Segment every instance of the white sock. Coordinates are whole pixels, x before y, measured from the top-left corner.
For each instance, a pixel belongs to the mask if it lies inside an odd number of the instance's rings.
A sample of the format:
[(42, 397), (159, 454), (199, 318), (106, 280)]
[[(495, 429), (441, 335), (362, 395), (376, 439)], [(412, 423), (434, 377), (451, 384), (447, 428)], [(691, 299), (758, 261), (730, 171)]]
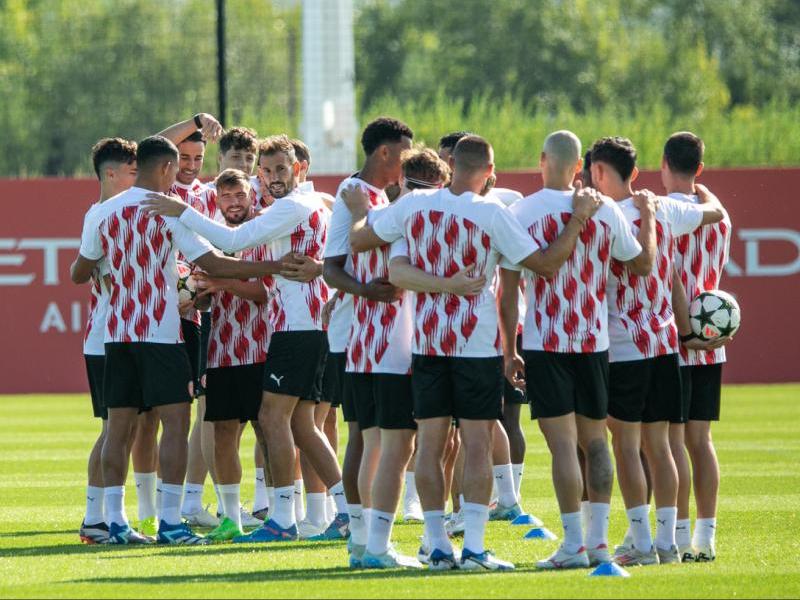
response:
[(240, 530), (242, 529), (240, 503), (240, 484), (228, 484), (224, 485), (217, 485), (216, 487), (221, 498), (224, 515), (235, 523)]
[(345, 496), (344, 487), (342, 481), (340, 481), (330, 488), (330, 492), (335, 502), (337, 513), (348, 513), (348, 507), (350, 506), (347, 502)]
[(332, 522), (336, 516), (337, 510), (336, 504), (332, 495), (328, 494), (326, 497), (326, 523)]
[(179, 484), (174, 484), (162, 483), (162, 507), (161, 520), (168, 525), (179, 525), (181, 522), (181, 500), (183, 492), (183, 486)]
[(676, 533), (675, 529), (677, 514), (677, 507), (664, 507), (656, 509), (656, 536), (655, 541), (656, 547), (664, 550), (668, 550), (674, 545), (676, 545)]
[(134, 472), (134, 478), (136, 485), (138, 512), (138, 517), (140, 521), (151, 517), (155, 517), (156, 513), (155, 501), (157, 475), (155, 472), (149, 473), (138, 473)]
[(606, 503), (590, 503), (590, 507), (591, 515), (589, 529), (585, 530), (586, 534), (586, 547), (594, 549), (602, 545), (608, 546), (608, 530), (609, 524), (610, 504)]
[(417, 490), (415, 476), (415, 472), (411, 471), (406, 471), (404, 478), (405, 484), (405, 494), (404, 498), (407, 503), (411, 501), (418, 500), (419, 498)]
[(271, 517), (280, 527), (286, 529), (296, 524), (294, 500), (294, 494), (295, 488), (293, 484), (285, 487), (276, 488), (275, 493), (275, 503), (271, 507), (273, 511)]
[[(496, 504), (498, 501), (498, 493), (497, 480), (493, 478), (492, 485), (492, 491), (491, 495), (490, 504)], [(463, 499), (461, 502), (463, 507)]]
[(264, 468), (255, 468), (255, 494), (253, 504), (253, 512), (257, 512), (269, 507), (269, 499), (265, 479)]
[(564, 531), (564, 540), (562, 546), (566, 552), (573, 553), (578, 552), (583, 545), (583, 535), (581, 525), (581, 512), (575, 512), (573, 513), (561, 513), (562, 526)]
[(349, 527), (353, 544), (358, 545), (365, 546), (367, 542), (367, 523), (364, 517), (364, 512), (361, 504), (348, 504), (347, 509), (350, 519)]
[(272, 486), (267, 486), (267, 506), (269, 509), (271, 515), (274, 510), (275, 502), (275, 488)]
[(435, 510), (431, 511), (423, 511), (425, 530), (429, 544), (429, 549), (431, 554), (436, 548), (447, 554), (453, 554), (453, 549), (445, 529), (445, 515), (444, 510)]
[(695, 530), (693, 538), (692, 545), (697, 548), (703, 548), (714, 544), (716, 527), (716, 518), (697, 518), (695, 522)]
[[(181, 508), (182, 515), (189, 515), (198, 512), (202, 510), (202, 499), (204, 488), (204, 484), (185, 483), (184, 490), (183, 504)], [(163, 493), (164, 485), (166, 484), (161, 484), (162, 493)]]
[(641, 505), (630, 509), (626, 511), (628, 518), (634, 547), (642, 552), (650, 552), (652, 545), (652, 541), (649, 518), (650, 505)]
[(86, 510), (84, 520), (84, 525), (95, 525), (105, 521), (104, 514), (104, 487), (87, 486), (86, 497)]
[(306, 502), (307, 506), (306, 515), (307, 520), (316, 526), (322, 526), (326, 524), (326, 513), (327, 495), (324, 493), (306, 493)]
[(463, 493), (458, 495), (458, 499), (459, 497), (459, 507), (458, 514), (461, 514), (463, 510), (463, 507), (466, 501), (464, 497)]
[(625, 546), (633, 546), (634, 540), (632, 530), (629, 522), (629, 524), (624, 537), (622, 544)]
[(690, 519), (678, 519), (676, 522), (676, 543), (680, 549), (691, 545), (691, 523)]
[[(588, 539), (588, 534), (591, 523), (591, 504), (588, 500), (581, 502), (581, 516), (582, 530)], [(588, 542), (584, 545), (589, 547)]]
[(162, 489), (163, 481), (159, 476), (156, 481), (156, 521), (159, 522), (160, 520), (162, 501)]
[(521, 485), (524, 468), (524, 464), (512, 464), (512, 470), (514, 482), (514, 486), (515, 492), (517, 498), (517, 502), (521, 502)]
[(466, 502), (462, 508), (462, 512), (465, 524), (464, 541), (463, 547), (478, 555), (484, 552), (484, 542), (486, 523), (488, 522), (489, 512), (489, 506), (470, 502)]
[(498, 493), (498, 504), (505, 507), (509, 507), (515, 505), (517, 500), (514, 484), (512, 466), (510, 463), (503, 465), (496, 465), (493, 467), (494, 479)]
[(379, 511), (375, 509), (370, 510), (366, 551), (373, 555), (381, 555), (388, 551), (394, 517), (394, 515), (390, 513)]
[(219, 516), (219, 514), (224, 514), (224, 502), (220, 492), (219, 485), (215, 483), (214, 486), (215, 493), (217, 500), (217, 508), (216, 512)]
[(305, 516), (305, 508), (303, 498), (303, 479), (299, 479), (294, 481), (294, 510), (296, 522), (301, 522)]
[(115, 523), (118, 525), (128, 525), (128, 520), (125, 512), (124, 503), (124, 498), (125, 490), (124, 486), (111, 486), (104, 488), (104, 505), (106, 518), (109, 525)]

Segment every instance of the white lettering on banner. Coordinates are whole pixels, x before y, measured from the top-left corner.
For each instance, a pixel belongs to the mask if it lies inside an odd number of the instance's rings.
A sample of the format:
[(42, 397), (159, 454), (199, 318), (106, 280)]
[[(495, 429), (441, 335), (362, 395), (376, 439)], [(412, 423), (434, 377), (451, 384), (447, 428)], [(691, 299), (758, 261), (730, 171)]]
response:
[[(76, 249), (80, 247), (80, 238), (24, 238), (17, 241), (13, 238), (0, 238), (0, 250), (41, 250), (43, 254), (43, 284), (49, 286), (60, 285), (59, 275), (58, 251), (64, 249)], [(23, 274), (5, 275), (0, 274), (0, 286), (19, 286), (30, 285), (36, 277), (36, 273), (27, 273)], [(25, 262), (26, 254), (10, 254), (4, 255), (0, 254), (0, 266), (20, 266)]]
[[(29, 285), (35, 277), (35, 274), (21, 274), (19, 275), (0, 275), (0, 285), (19, 286)], [(21, 266), (24, 262), (26, 258), (24, 254), (0, 254), (0, 266)], [(16, 245), (14, 239), (4, 238), (0, 238), (0, 250), (13, 250)]]
[[(68, 333), (67, 325), (62, 312), (56, 301), (48, 303), (39, 328), (40, 333), (50, 333), (52, 329), (59, 333)], [(82, 333), (85, 324), (82, 312), (85, 306), (83, 302), (77, 301), (72, 301), (69, 306), (70, 323), (69, 333)], [(88, 305), (86, 309), (88, 312)]]
[[(800, 233), (796, 231), (787, 229), (744, 229), (739, 232), (739, 238), (745, 242), (745, 271), (748, 276), (790, 276), (800, 272)], [(780, 241), (794, 243), (798, 253), (794, 261), (782, 264), (764, 265), (759, 262), (759, 241)]]

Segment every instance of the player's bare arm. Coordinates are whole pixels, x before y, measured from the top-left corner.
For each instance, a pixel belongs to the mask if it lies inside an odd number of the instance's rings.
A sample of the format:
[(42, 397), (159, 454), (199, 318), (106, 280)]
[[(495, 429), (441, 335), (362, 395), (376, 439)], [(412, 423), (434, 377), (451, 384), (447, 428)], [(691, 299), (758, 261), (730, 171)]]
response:
[(362, 188), (357, 185), (351, 185), (341, 190), (341, 197), (351, 214), (352, 224), (349, 238), (351, 247), (354, 253), (362, 252), (385, 245), (386, 241), (375, 234), (371, 227), (367, 225), (367, 215), (370, 209), (369, 198)]
[(704, 341), (694, 335), (691, 326), (689, 314), (689, 304), (686, 291), (679, 274), (677, 270), (673, 270), (672, 293), (672, 307), (675, 318), (679, 336), (683, 346), (689, 349), (701, 351), (710, 351), (724, 346), (733, 338), (721, 338), (711, 341)]
[(450, 277), (440, 277), (432, 275), (410, 264), (409, 258), (404, 256), (396, 256), (391, 261), (389, 267), (389, 281), (397, 287), (416, 292), (443, 293), (448, 293), (460, 296), (470, 296), (480, 294), (486, 283), (486, 276), (474, 273), (474, 264), (459, 271)]
[(92, 275), (98, 264), (99, 260), (91, 260), (79, 254), (76, 259), (72, 264), (70, 268), (71, 281), (76, 284), (83, 284), (91, 280)]
[(601, 195), (595, 189), (577, 186), (573, 195), (573, 212), (571, 218), (555, 241), (546, 248), (540, 249), (530, 255), (519, 264), (548, 279), (554, 276), (573, 252), (582, 229), (602, 205)]
[(524, 370), (524, 363), (517, 351), (517, 343), (519, 312), (518, 300), (520, 272), (500, 268), (500, 285), (498, 297), (498, 314), (504, 360), (504, 373), (509, 382), (517, 389), (525, 389)]
[(271, 275), (279, 274), (282, 267), (282, 261), (245, 261), (225, 256), (213, 251), (205, 254), (196, 259), (194, 263), (212, 277), (217, 278), (251, 279)]
[(173, 143), (178, 144), (199, 129), (207, 141), (216, 142), (224, 132), (223, 127), (215, 117), (207, 113), (199, 113), (186, 120), (169, 126), (158, 134), (172, 141)]
[(695, 183), (695, 189), (700, 203), (700, 207), (703, 211), (703, 218), (701, 225), (713, 224), (722, 221), (725, 215), (723, 206), (718, 197), (714, 194), (704, 185)]
[(283, 262), (284, 268), (281, 270), (280, 275), (292, 281), (304, 282), (308, 282), (323, 275), (323, 262), (305, 255), (295, 253), (291, 256), (285, 257), (287, 259)]
[[(204, 273), (196, 272), (194, 276), (197, 282), (198, 294), (198, 298), (203, 299), (209, 299), (214, 294), (221, 291), (226, 291), (241, 298), (258, 303), (262, 303), (267, 301), (267, 294), (262, 281), (244, 281), (236, 279), (213, 278)], [(195, 305), (199, 308), (203, 308), (196, 300)]]
[(155, 192), (147, 193), (147, 199), (142, 203), (142, 207), (149, 216), (156, 215), (179, 218), (186, 209), (195, 210), (177, 197)]
[(626, 266), (636, 275), (644, 276), (652, 273), (657, 247), (657, 243), (655, 225), (656, 221), (655, 214), (657, 207), (657, 197), (648, 190), (639, 190), (633, 196), (633, 203), (640, 212), (640, 226), (637, 239), (642, 248), (642, 252), (634, 258), (626, 262)]

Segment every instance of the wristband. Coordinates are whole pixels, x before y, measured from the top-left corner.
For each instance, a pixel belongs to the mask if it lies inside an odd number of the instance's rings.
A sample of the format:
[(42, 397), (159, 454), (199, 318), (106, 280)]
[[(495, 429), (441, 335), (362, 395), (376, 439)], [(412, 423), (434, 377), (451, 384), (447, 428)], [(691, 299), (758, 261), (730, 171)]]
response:
[(693, 332), (690, 333), (686, 335), (680, 335), (679, 338), (680, 342), (683, 343), (687, 342), (693, 339), (699, 339), (699, 337)]
[(194, 115), (193, 119), (197, 129), (199, 130), (203, 128), (203, 125), (202, 120), (199, 113), (195, 115)]

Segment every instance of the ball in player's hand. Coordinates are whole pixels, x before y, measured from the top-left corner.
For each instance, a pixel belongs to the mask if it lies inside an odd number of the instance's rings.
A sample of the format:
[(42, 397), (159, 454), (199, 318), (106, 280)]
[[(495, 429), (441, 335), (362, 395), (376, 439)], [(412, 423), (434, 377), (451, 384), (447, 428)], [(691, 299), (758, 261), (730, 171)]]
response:
[(177, 266), (178, 274), (178, 282), (177, 287), (180, 304), (182, 303), (194, 300), (198, 292), (197, 285), (197, 281), (193, 275), (191, 266), (187, 263), (178, 260)]
[(714, 290), (701, 293), (692, 300), (689, 307), (690, 321), (693, 333), (705, 341), (712, 341), (720, 338), (731, 337), (738, 329), (740, 325), (741, 313), (740, 308), (735, 298), (729, 293), (719, 290)]

